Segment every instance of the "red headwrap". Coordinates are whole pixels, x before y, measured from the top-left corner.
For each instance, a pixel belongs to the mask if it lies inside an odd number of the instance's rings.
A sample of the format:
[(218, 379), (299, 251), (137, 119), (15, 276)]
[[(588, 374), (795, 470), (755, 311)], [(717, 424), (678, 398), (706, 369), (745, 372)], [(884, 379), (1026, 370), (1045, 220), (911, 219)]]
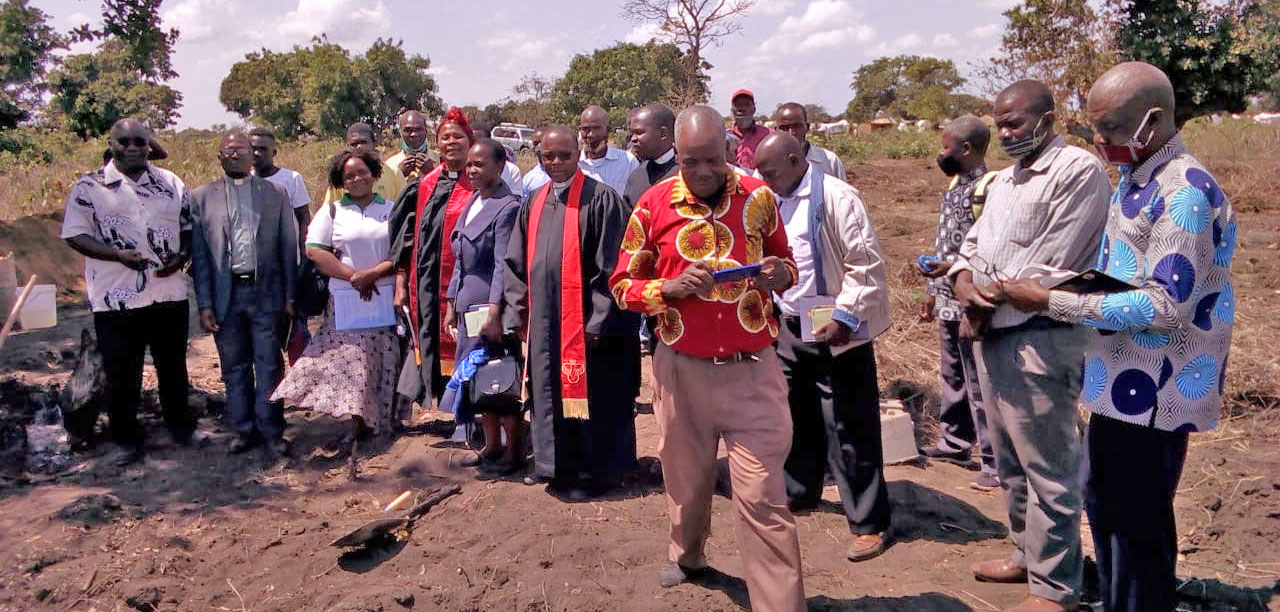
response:
[(445, 125), (452, 124), (458, 125), (464, 132), (470, 141), (474, 143), (475, 139), (473, 130), (467, 117), (462, 110), (456, 107), (451, 107), (440, 121), (437, 130), (437, 134)]

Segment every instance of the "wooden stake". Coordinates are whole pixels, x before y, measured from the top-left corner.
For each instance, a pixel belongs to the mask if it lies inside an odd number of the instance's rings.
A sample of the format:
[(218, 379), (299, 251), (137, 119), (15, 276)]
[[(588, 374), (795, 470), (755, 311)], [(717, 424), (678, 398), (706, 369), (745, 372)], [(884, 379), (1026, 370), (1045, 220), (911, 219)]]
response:
[(12, 329), (25, 302), (37, 281), (37, 275), (32, 274), (14, 304), (3, 325), (0, 329), (0, 348), (3, 348), (4, 344)]

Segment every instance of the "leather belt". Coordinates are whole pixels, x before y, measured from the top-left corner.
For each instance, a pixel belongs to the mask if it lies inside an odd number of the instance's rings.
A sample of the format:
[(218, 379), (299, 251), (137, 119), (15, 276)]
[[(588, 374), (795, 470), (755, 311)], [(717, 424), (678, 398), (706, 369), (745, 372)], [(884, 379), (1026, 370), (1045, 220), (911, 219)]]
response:
[(710, 359), (715, 365), (722, 365), (734, 363), (751, 362), (759, 362), (760, 360), (758, 353), (744, 352), (736, 352), (727, 355), (717, 356)]

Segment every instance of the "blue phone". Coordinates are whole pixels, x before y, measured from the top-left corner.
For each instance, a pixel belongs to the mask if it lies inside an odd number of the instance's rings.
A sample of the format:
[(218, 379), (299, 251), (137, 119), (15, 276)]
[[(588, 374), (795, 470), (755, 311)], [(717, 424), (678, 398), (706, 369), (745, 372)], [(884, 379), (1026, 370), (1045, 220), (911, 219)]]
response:
[(761, 269), (761, 264), (755, 263), (718, 271), (713, 273), (713, 279), (716, 284), (722, 283), (733, 282), (753, 277), (759, 274)]
[(931, 255), (922, 255), (918, 257), (917, 264), (922, 271), (927, 273), (931, 273), (935, 270), (937, 265), (940, 261), (938, 257)]

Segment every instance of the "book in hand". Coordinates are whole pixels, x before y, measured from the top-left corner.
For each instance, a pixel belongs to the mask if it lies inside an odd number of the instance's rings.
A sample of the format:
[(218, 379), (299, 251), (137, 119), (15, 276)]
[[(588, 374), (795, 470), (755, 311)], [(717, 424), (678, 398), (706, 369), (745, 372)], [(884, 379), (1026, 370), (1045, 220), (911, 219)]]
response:
[(1088, 270), (1071, 276), (1049, 288), (1081, 294), (1090, 293), (1114, 293), (1135, 290), (1138, 286), (1119, 279), (1097, 270)]
[(761, 264), (755, 263), (713, 272), (713, 279), (716, 284), (739, 281), (756, 276), (761, 272)]
[(474, 306), (469, 311), (464, 314), (465, 333), (467, 337), (479, 337), (482, 329), (488, 317), (491, 306), (487, 304)]

